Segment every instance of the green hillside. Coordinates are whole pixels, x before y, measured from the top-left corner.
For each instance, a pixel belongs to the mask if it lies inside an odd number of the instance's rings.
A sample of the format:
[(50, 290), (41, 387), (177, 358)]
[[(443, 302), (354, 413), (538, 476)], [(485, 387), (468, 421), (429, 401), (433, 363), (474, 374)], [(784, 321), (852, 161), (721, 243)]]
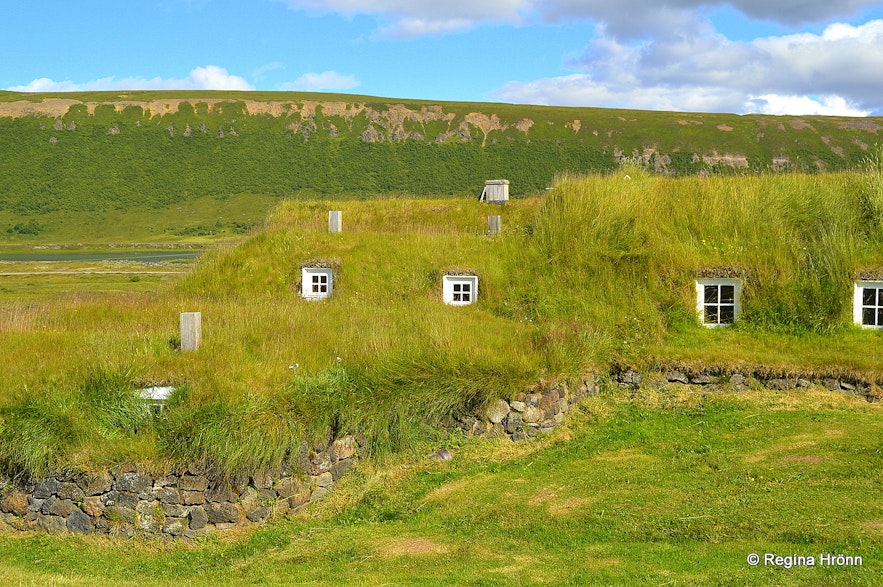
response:
[(488, 103), (437, 103), (350, 95), (241, 92), (158, 92), (27, 94), (1, 92), (0, 101), (0, 211), (11, 227), (27, 227), (27, 219), (53, 213), (111, 213), (116, 210), (160, 209), (172, 213), (171, 205), (206, 197), (219, 201), (255, 194), (277, 198), (289, 197), (362, 198), (392, 193), (426, 196), (478, 194), (485, 179), (508, 178), (514, 195), (527, 195), (550, 185), (556, 174), (606, 171), (615, 168), (623, 158), (631, 158), (656, 171), (675, 174), (759, 172), (786, 169), (835, 171), (856, 167), (875, 143), (883, 124), (879, 118), (793, 117), (747, 116), (528, 106)]

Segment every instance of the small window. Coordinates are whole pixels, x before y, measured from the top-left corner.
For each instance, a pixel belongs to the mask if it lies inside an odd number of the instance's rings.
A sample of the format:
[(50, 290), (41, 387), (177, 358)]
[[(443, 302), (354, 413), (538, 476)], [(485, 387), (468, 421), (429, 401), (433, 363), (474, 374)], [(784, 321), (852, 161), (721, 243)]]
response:
[(443, 276), (443, 298), (444, 302), (450, 305), (468, 305), (474, 302), (478, 292), (478, 276), (462, 275), (454, 276), (448, 275)]
[(303, 297), (309, 300), (318, 300), (325, 299), (331, 296), (333, 288), (333, 274), (331, 268), (314, 268), (304, 267), (302, 270), (302, 283), (301, 292)]
[(175, 388), (170, 386), (154, 386), (139, 390), (139, 396), (144, 402), (146, 407), (150, 413), (157, 416), (161, 414)]
[(701, 279), (696, 281), (697, 299), (697, 311), (703, 324), (709, 327), (714, 327), (734, 324), (740, 312), (740, 305), (741, 281), (736, 279)]
[(876, 282), (862, 281), (855, 284), (854, 305), (854, 322), (864, 328), (870, 328), (879, 329), (883, 328), (883, 282)]
[(472, 299), (472, 287), (471, 283), (466, 282), (462, 283), (453, 283), (453, 301), (456, 302), (471, 303)]

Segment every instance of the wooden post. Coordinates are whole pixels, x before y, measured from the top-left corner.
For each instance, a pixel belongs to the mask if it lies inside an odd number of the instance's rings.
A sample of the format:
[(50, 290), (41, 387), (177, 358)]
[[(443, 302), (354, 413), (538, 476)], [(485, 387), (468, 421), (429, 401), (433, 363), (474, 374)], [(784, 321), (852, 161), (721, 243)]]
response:
[(334, 233), (338, 233), (342, 232), (342, 211), (329, 211), (328, 222), (329, 229), (328, 227), (329, 232)]
[(197, 351), (201, 343), (201, 312), (184, 312), (180, 314), (180, 329), (181, 351)]
[(488, 233), (490, 236), (494, 236), (498, 235), (501, 229), (501, 215), (493, 215), (488, 217)]

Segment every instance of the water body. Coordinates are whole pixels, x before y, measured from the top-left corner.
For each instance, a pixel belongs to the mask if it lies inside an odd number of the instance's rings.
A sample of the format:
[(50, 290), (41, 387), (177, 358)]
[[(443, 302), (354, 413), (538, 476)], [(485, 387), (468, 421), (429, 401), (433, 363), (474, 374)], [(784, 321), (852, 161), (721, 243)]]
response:
[(90, 262), (99, 261), (110, 261), (114, 260), (147, 263), (179, 261), (191, 261), (197, 259), (203, 251), (183, 250), (164, 250), (162, 251), (105, 252), (52, 251), (47, 251), (19, 253), (0, 253), (0, 261), (17, 262), (78, 261)]

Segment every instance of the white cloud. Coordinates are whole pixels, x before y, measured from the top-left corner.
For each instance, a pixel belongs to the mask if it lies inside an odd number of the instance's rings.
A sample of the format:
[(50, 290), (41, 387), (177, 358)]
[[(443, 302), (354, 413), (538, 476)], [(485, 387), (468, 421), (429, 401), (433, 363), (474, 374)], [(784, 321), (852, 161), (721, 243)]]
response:
[(170, 78), (123, 78), (107, 77), (83, 83), (78, 83), (71, 81), (57, 81), (47, 78), (36, 79), (28, 84), (6, 88), (10, 91), (27, 92), (62, 92), (85, 91), (123, 90), (254, 90), (253, 86), (242, 77), (229, 74), (226, 69), (216, 66), (210, 65), (193, 69), (187, 77), (182, 79)]
[(783, 96), (771, 94), (754, 97), (750, 97), (747, 106), (747, 112), (776, 115), (813, 115), (863, 117), (869, 115), (870, 111), (859, 109), (842, 97), (834, 95), (822, 96), (817, 98), (806, 96)]
[[(81, 86), (71, 81), (56, 82), (50, 78), (37, 78), (26, 85), (15, 86), (6, 88), (7, 91), (28, 92), (65, 92), (81, 90)], [(96, 82), (89, 82), (94, 83), (104, 82), (103, 79)]]
[[(751, 18), (772, 20), (789, 24), (796, 24), (810, 22), (819, 22), (839, 16), (853, 14), (866, 7), (878, 5), (880, 0), (730, 0), (730, 4)], [(713, 2), (695, 2), (694, 6), (718, 4)]]
[(343, 75), (333, 71), (326, 71), (321, 73), (307, 73), (292, 82), (288, 82), (280, 85), (279, 90), (298, 91), (313, 91), (346, 90), (353, 89), (359, 85), (358, 79), (351, 75)]
[(494, 98), (518, 102), (660, 109), (745, 112), (772, 111), (857, 113), (883, 111), (883, 76), (875, 74), (883, 69), (883, 24), (878, 20), (859, 27), (832, 23), (821, 35), (797, 34), (733, 43), (716, 32), (706, 14), (725, 3), (751, 19), (761, 19), (793, 26), (807, 22), (822, 23), (834, 17), (852, 15), (865, 8), (879, 5), (880, 0), (621, 0), (339, 0), (279, 0), (293, 9), (377, 17), (381, 36), (414, 37), (464, 31), (484, 23), (528, 24), (583, 21), (594, 24), (596, 34), (584, 57), (568, 64), (576, 74), (508, 84), (491, 94)]
[(467, 30), (474, 25), (473, 21), (466, 19), (442, 19), (438, 20), (415, 18), (404, 18), (396, 21), (391, 25), (382, 27), (379, 32), (384, 36), (402, 38), (408, 38), (432, 35), (439, 35)]
[(337, 13), (347, 16), (366, 15), (379, 17), (384, 23), (379, 30), (382, 35), (396, 37), (410, 37), (442, 34), (466, 30), (483, 22), (497, 22), (520, 23), (526, 21), (527, 13), (534, 10), (538, 0), (321, 0), (279, 0), (294, 9), (312, 11)]
[(741, 110), (744, 104), (734, 97), (731, 92), (714, 87), (696, 88), (681, 88), (660, 86), (643, 86), (625, 81), (609, 83), (596, 81), (588, 74), (573, 74), (566, 76), (542, 79), (531, 82), (510, 82), (492, 94), (494, 98), (509, 102), (545, 105), (586, 106), (648, 110), (732, 112)]
[(580, 74), (525, 82), (511, 82), (495, 92), (492, 97), (514, 102), (669, 110), (861, 115), (883, 111), (883, 77), (875, 73), (883, 70), (883, 21), (873, 21), (857, 27), (846, 24), (831, 24), (821, 35), (799, 34), (759, 39), (749, 42), (732, 42), (715, 33), (654, 40), (639, 44), (626, 44), (603, 34), (591, 44), (584, 57), (568, 64)]
[(184, 81), (195, 83), (197, 88), (201, 89), (224, 90), (254, 90), (253, 86), (247, 82), (244, 78), (229, 74), (225, 69), (215, 66), (208, 66), (204, 67), (199, 67), (191, 71), (189, 78)]
[[(588, 19), (605, 27), (609, 34), (618, 38), (639, 38), (647, 34), (662, 35), (675, 31), (692, 29), (698, 21), (696, 14), (702, 9), (713, 8), (722, 4), (722, 0), (658, 0), (654, 2), (642, 0), (490, 0), (279, 0), (294, 9), (337, 13), (348, 16), (363, 15), (376, 16), (386, 23), (380, 29), (382, 33), (392, 36), (415, 36), (462, 31), (485, 22), (523, 23), (554, 22)], [(729, 4), (750, 18), (770, 20), (792, 25), (808, 22), (820, 22), (833, 17), (853, 14), (865, 7), (878, 5), (880, 0), (729, 0)]]

